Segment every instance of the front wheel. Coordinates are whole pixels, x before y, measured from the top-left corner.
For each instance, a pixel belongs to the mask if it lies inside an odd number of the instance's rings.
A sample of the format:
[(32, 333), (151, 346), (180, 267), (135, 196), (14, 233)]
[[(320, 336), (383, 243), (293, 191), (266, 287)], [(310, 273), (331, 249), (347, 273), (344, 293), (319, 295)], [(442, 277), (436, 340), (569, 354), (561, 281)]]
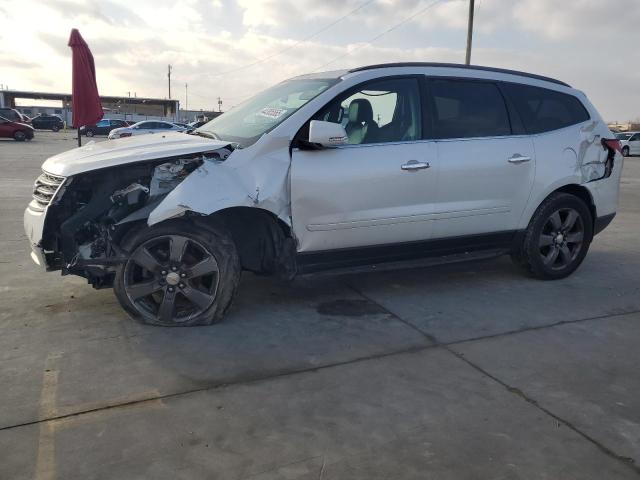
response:
[(86, 132), (86, 136), (89, 137), (93, 137), (94, 135), (94, 134), (93, 130), (87, 130)]
[(578, 197), (564, 193), (553, 193), (537, 209), (528, 226), (520, 249), (514, 256), (520, 264), (533, 274), (537, 278), (549, 280), (560, 279), (566, 277), (575, 271), (583, 261), (588, 251), (593, 234), (593, 222), (591, 212), (585, 203)]
[(235, 245), (229, 233), (221, 226), (197, 225), (182, 219), (165, 224), (143, 229), (128, 236), (123, 242), (123, 247), (131, 253), (128, 260), (118, 267), (114, 284), (114, 291), (122, 307), (135, 319), (151, 325), (176, 326), (208, 325), (221, 320), (231, 303), (240, 278), (240, 264)]
[(16, 131), (13, 136), (13, 138), (17, 141), (24, 141), (26, 138), (26, 134), (22, 131)]
[(56, 125), (55, 124), (52, 128), (53, 133), (54, 132), (58, 132), (60, 129), (60, 127)]

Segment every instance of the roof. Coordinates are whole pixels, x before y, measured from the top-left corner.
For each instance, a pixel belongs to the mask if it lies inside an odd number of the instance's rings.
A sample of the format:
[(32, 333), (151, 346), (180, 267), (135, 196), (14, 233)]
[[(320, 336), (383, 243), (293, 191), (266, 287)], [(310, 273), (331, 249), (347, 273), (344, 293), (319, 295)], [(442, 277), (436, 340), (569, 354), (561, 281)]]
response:
[(352, 69), (348, 71), (350, 73), (375, 69), (401, 67), (433, 67), (458, 68), (468, 70), (477, 70), (508, 74), (541, 80), (569, 87), (571, 86), (566, 83), (556, 79), (540, 75), (513, 70), (485, 66), (471, 65), (450, 63), (428, 62), (401, 62), (399, 63), (389, 63), (364, 66)]

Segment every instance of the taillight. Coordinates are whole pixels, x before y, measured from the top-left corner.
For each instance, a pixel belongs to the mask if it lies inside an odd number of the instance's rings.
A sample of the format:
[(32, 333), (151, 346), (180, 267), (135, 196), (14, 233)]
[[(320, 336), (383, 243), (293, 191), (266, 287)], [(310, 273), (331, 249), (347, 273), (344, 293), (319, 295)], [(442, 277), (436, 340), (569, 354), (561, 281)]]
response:
[(622, 153), (622, 148), (620, 140), (616, 139), (602, 139), (602, 142), (603, 146), (614, 151), (618, 151), (618, 152)]
[(122, 132), (124, 133), (120, 133), (120, 138), (129, 137), (133, 134), (129, 132)]

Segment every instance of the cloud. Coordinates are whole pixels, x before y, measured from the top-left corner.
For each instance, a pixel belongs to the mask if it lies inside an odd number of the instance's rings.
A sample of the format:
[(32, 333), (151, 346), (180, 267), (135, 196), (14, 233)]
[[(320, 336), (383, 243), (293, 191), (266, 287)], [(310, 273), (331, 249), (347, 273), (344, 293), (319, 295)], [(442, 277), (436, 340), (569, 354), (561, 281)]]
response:
[[(167, 96), (167, 64), (174, 65), (172, 94), (184, 98), (184, 83), (189, 83), (189, 106), (212, 107), (219, 95), (228, 106), (280, 80), (317, 69), (328, 63), (326, 70), (390, 61), (463, 61), (468, 0), (389, 0), (238, 0), (102, 0), (98, 3), (69, 0), (3, 0), (0, 9), (0, 61), (4, 82), (16, 88), (70, 91), (70, 50), (67, 46), (68, 33), (72, 27), (79, 28), (94, 54), (100, 91), (105, 94), (124, 95), (130, 91), (142, 96)], [(618, 0), (614, 8), (600, 0), (575, 0), (566, 3), (553, 0), (476, 0), (476, 17), (473, 62), (523, 70), (559, 77), (585, 90), (606, 117), (620, 119), (639, 115), (629, 99), (636, 93), (640, 70), (626, 67), (627, 59), (637, 56), (635, 50), (640, 41), (640, 1)], [(398, 24), (402, 25), (370, 44), (366, 43)], [(339, 18), (358, 8), (356, 12), (336, 23)]]

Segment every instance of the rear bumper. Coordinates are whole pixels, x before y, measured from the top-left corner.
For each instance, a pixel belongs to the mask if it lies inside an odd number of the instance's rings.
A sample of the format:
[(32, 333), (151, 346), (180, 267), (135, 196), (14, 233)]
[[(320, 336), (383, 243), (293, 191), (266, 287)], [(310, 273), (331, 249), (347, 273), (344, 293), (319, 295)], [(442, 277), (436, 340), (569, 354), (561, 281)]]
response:
[(607, 215), (601, 216), (596, 218), (594, 222), (594, 235), (596, 235), (604, 230), (612, 221), (617, 213), (613, 213)]

